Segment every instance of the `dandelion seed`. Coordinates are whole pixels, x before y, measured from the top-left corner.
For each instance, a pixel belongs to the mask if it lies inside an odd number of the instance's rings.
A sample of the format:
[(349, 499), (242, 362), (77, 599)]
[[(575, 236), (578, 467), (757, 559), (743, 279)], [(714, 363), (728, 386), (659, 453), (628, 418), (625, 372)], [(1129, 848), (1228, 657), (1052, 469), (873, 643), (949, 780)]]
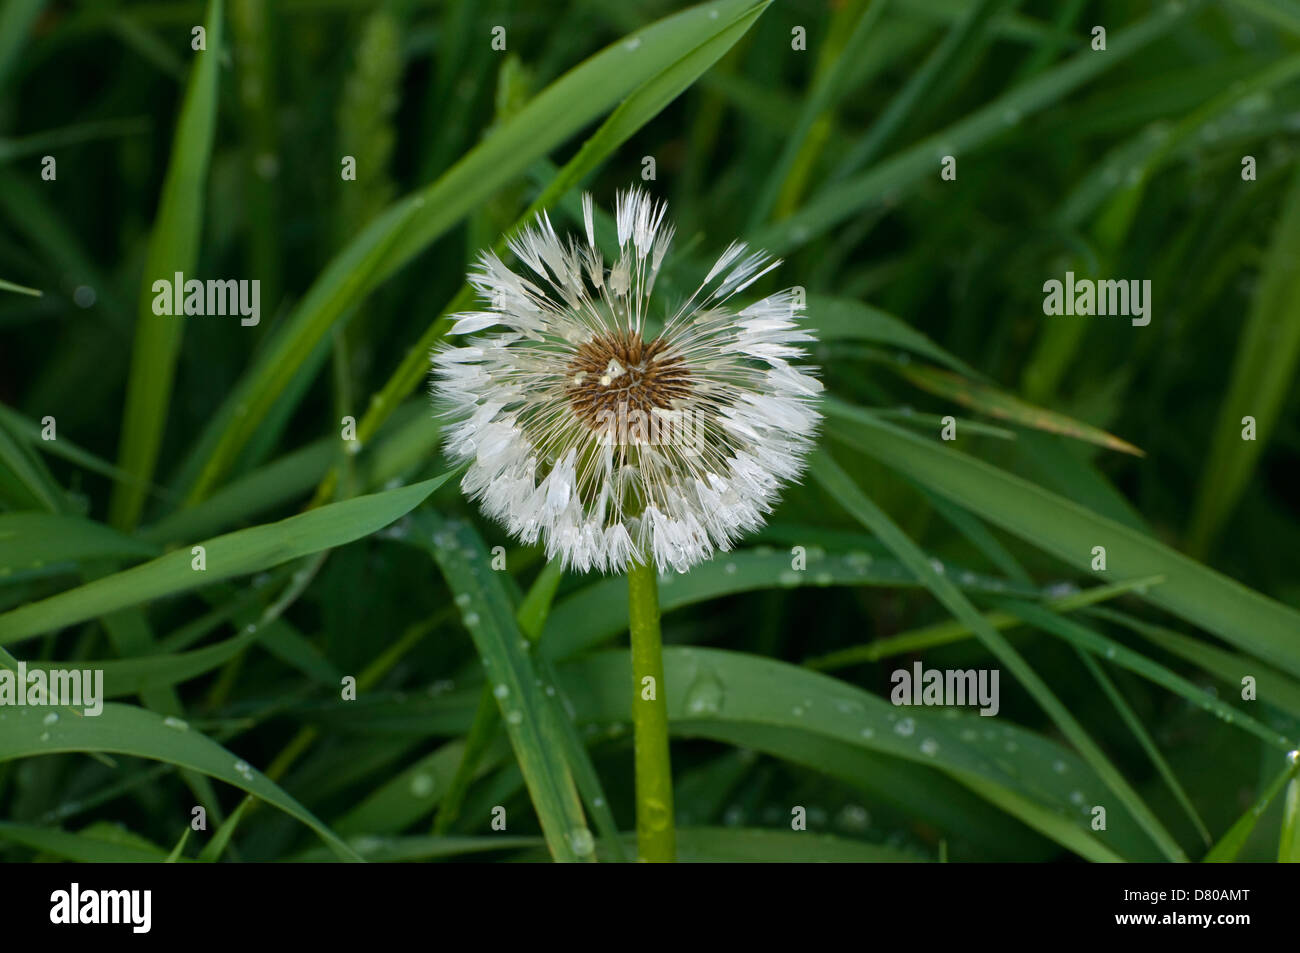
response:
[(484, 252), (469, 279), (487, 309), (456, 315), (452, 333), (478, 336), (434, 353), (434, 397), (452, 420), (445, 444), (450, 455), (469, 466), (461, 487), (513, 535), (528, 545), (543, 541), (549, 559), (560, 559), (565, 568), (617, 572), (649, 560), (661, 571), (684, 572), (761, 526), (782, 488), (800, 477), (821, 417), (815, 405), (822, 388), (812, 369), (799, 363), (812, 336), (798, 321), (799, 295), (787, 289), (740, 308), (731, 299), (780, 263), (733, 242), (692, 295), (672, 312), (660, 314), (651, 292), (675, 230), (665, 221), (666, 205), (635, 188), (617, 197), (615, 213), (619, 254), (607, 267), (596, 240), (591, 198), (583, 196), (584, 237), (560, 240), (545, 213), (508, 244), (522, 267), (512, 271), (492, 251)]

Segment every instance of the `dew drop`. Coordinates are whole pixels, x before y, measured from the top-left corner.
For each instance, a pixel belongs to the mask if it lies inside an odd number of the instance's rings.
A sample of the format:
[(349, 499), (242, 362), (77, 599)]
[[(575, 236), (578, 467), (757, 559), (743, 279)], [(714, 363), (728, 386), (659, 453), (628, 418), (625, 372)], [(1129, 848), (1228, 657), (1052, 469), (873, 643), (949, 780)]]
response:
[(173, 716), (169, 716), (164, 719), (163, 724), (167, 727), (180, 731), (187, 731), (189, 726), (187, 722), (179, 718)]
[(835, 709), (842, 714), (847, 715), (861, 715), (864, 710), (863, 706), (859, 703), (855, 701), (846, 699), (840, 699), (835, 702)]
[(574, 852), (580, 856), (589, 856), (595, 851), (595, 840), (590, 830), (586, 828), (577, 828), (569, 833), (570, 843)]
[(686, 704), (688, 712), (693, 715), (715, 714), (721, 711), (724, 703), (724, 687), (717, 677), (707, 668), (699, 672), (687, 691)]
[(666, 829), (670, 820), (669, 813), (662, 801), (654, 798), (648, 798), (644, 803), (644, 818), (646, 827), (653, 831), (661, 831)]
[(412, 796), (419, 799), (423, 799), (431, 796), (434, 792), (436, 786), (435, 780), (431, 775), (424, 773), (419, 773), (412, 777), (410, 783), (410, 792)]
[(837, 822), (842, 829), (854, 832), (861, 832), (866, 830), (870, 823), (870, 815), (864, 807), (854, 804), (844, 805), (838, 815)]
[(912, 735), (915, 729), (915, 723), (912, 718), (907, 717), (898, 721), (894, 728), (895, 732), (903, 736), (908, 736)]

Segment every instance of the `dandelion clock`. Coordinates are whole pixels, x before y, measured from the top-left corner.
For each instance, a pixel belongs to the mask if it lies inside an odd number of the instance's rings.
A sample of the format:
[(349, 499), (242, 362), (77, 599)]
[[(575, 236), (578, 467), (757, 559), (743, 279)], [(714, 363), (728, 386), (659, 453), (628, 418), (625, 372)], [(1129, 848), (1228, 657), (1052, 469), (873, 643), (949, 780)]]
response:
[(467, 468), (461, 488), (521, 543), (544, 545), (548, 559), (570, 570), (627, 573), (634, 685), (638, 844), (642, 860), (672, 860), (675, 846), (655, 571), (683, 573), (762, 525), (784, 486), (800, 477), (820, 419), (816, 406), (822, 385), (800, 361), (812, 336), (800, 325), (801, 295), (787, 290), (744, 304), (743, 293), (780, 263), (738, 241), (727, 248), (692, 294), (680, 302), (653, 294), (674, 234), (663, 204), (636, 188), (616, 197), (617, 256), (608, 265), (597, 239), (592, 198), (583, 195), (585, 238), (560, 239), (545, 214), (508, 243), (519, 265), (511, 270), (493, 252), (484, 252), (470, 278), (484, 309), (457, 315), (450, 333), (470, 336), (434, 354), (434, 400), (449, 419), (444, 450)]

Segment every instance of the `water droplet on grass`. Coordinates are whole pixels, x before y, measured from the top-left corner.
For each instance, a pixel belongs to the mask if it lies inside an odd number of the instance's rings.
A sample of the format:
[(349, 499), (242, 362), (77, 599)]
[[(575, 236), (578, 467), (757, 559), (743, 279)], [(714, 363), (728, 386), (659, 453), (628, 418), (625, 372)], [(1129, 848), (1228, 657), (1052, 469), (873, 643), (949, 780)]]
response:
[(724, 701), (724, 686), (712, 672), (705, 670), (699, 673), (688, 689), (686, 701), (688, 712), (694, 715), (714, 714), (721, 711)]

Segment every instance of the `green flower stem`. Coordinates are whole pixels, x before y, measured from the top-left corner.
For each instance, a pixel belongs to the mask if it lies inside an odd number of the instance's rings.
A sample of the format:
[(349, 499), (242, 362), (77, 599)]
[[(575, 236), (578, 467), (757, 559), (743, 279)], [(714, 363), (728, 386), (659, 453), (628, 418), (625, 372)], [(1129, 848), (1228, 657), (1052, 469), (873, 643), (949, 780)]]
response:
[(637, 833), (639, 858), (642, 862), (673, 862), (675, 858), (675, 832), (673, 818), (673, 799), (656, 572), (649, 561), (629, 568), (629, 618), (633, 679), (633, 712)]

